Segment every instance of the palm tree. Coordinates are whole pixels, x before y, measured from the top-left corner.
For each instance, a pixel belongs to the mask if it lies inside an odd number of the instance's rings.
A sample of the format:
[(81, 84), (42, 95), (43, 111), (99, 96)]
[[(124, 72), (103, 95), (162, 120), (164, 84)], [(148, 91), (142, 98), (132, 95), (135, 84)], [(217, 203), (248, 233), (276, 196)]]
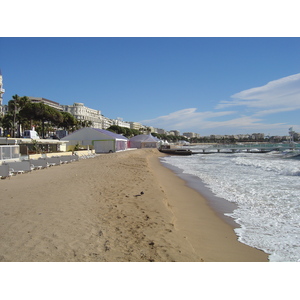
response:
[(8, 109), (13, 115), (13, 124), (12, 133), (12, 137), (15, 137), (16, 122), (17, 108), (18, 103), (20, 99), (20, 98), (17, 94), (13, 96), (12, 97), (12, 101), (11, 99), (8, 103)]
[(78, 129), (86, 127), (91, 127), (93, 125), (92, 121), (84, 120), (82, 121), (78, 121), (76, 125), (77, 130)]
[(10, 132), (10, 136), (12, 136), (13, 120), (13, 114), (10, 112), (6, 113), (2, 119), (2, 126), (5, 131)]
[(36, 121), (40, 121), (41, 123), (42, 130), (41, 131), (43, 139), (45, 135), (45, 123), (49, 122), (55, 124), (53, 125), (58, 125), (62, 123), (63, 119), (63, 117), (61, 113), (55, 109), (43, 103), (27, 103), (27, 105), (22, 109), (21, 113), (24, 118), (27, 118)]
[(16, 125), (17, 122), (17, 137), (20, 137), (21, 135), (21, 128), (22, 122), (24, 122), (25, 121), (20, 114), (20, 112), (30, 101), (28, 97), (26, 96), (21, 97), (16, 94), (17, 95), (12, 96), (12, 101), (11, 99), (8, 103), (8, 109), (13, 115), (13, 133), (12, 131), (13, 137), (15, 137)]
[(71, 114), (67, 112), (61, 112), (61, 113), (63, 117), (63, 121), (58, 125), (61, 127), (65, 130), (68, 131), (73, 131), (74, 129), (74, 125), (75, 127), (77, 123), (77, 119)]

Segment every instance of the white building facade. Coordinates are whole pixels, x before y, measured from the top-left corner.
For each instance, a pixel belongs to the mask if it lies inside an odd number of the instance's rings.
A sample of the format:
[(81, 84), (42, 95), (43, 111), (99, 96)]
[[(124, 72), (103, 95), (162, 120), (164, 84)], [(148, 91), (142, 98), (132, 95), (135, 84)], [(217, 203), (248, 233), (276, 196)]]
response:
[(113, 125), (119, 126), (122, 127), (131, 129), (130, 128), (130, 123), (125, 121), (124, 122), (122, 118), (118, 118), (114, 120), (112, 120)]
[(135, 122), (129, 122), (130, 126), (130, 130), (131, 129), (139, 130), (144, 127), (141, 123)]
[(42, 103), (56, 109), (56, 110), (61, 111), (63, 110), (60, 104), (57, 102), (43, 98), (39, 97), (28, 97), (31, 102), (34, 103)]
[(184, 132), (183, 135), (184, 136), (188, 138), (199, 138), (200, 136), (200, 134), (192, 132)]
[(180, 132), (177, 130), (171, 130), (170, 132), (169, 130), (169, 135), (178, 136), (180, 136)]
[(155, 128), (155, 132), (158, 134), (168, 134), (166, 133), (168, 132), (163, 129), (159, 128)]
[[(75, 103), (72, 105), (61, 105), (63, 111), (67, 112), (71, 114), (79, 121), (91, 121), (92, 123), (92, 127), (100, 129), (105, 129), (103, 126), (103, 118), (105, 118), (101, 115), (101, 111), (89, 108), (85, 106), (84, 107), (84, 103)], [(105, 122), (105, 124), (107, 123), (109, 122)]]

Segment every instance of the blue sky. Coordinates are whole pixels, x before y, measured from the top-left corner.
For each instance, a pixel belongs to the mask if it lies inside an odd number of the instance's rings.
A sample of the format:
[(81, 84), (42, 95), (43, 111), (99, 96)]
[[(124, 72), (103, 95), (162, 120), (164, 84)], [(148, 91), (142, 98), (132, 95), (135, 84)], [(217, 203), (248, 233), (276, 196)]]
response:
[(8, 102), (14, 94), (46, 98), (64, 104), (82, 102), (87, 106), (101, 111), (106, 117), (113, 118), (121, 117), (126, 121), (138, 121), (145, 125), (183, 132), (190, 131), (203, 135), (216, 134), (232, 134), (261, 132), (273, 135), (286, 135), (289, 127), (293, 126), (295, 131), (300, 131), (299, 117), (300, 105), (300, 38), (227, 37), (223, 38), (203, 37), (182, 38), (138, 37), (127, 38), (113, 37), (54, 38), (2, 37), (0, 41), (0, 66), (5, 90), (4, 103)]

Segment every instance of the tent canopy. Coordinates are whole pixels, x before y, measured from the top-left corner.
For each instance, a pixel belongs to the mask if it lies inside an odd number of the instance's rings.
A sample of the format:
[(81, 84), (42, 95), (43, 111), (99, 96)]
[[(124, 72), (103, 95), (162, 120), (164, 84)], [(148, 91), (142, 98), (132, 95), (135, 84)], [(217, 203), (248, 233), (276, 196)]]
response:
[(132, 137), (129, 141), (131, 149), (132, 148), (157, 148), (157, 144), (159, 143), (159, 139), (158, 139), (150, 134), (148, 135), (142, 134)]
[(106, 130), (95, 128), (85, 127), (74, 132), (61, 139), (67, 141), (69, 146), (73, 146), (77, 144), (86, 146), (88, 145), (94, 147), (96, 153), (109, 152), (113, 152), (122, 150), (126, 150), (128, 145), (128, 139), (121, 135)]
[(66, 140), (70, 141), (73, 140), (89, 140), (110, 139), (108, 138), (113, 139), (124, 140), (128, 141), (129, 140), (125, 137), (107, 130), (95, 128), (87, 127), (78, 130), (68, 135), (61, 139), (62, 140)]

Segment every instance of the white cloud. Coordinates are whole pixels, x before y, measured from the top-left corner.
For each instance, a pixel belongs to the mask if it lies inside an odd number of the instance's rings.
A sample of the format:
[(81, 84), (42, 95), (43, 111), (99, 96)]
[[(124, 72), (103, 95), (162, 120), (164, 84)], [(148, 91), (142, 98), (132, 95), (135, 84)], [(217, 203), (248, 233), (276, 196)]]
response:
[(189, 108), (177, 111), (164, 116), (160, 116), (154, 119), (139, 121), (143, 124), (158, 128), (162, 128), (166, 130), (170, 130), (174, 129), (182, 131), (194, 131), (203, 134), (207, 131), (222, 134), (250, 133), (255, 132), (261, 132), (280, 129), (287, 126), (285, 123), (265, 124), (262, 119), (254, 116), (243, 116), (224, 121), (212, 120), (220, 117), (232, 115), (236, 113), (235, 111), (211, 112), (212, 111), (204, 112), (197, 112), (195, 108)]
[[(296, 125), (289, 124), (289, 120), (278, 119), (279, 123), (273, 123), (262, 117), (268, 115), (294, 111), (300, 109), (300, 73), (269, 82), (263, 86), (242, 91), (231, 96), (232, 100), (228, 101), (222, 101), (217, 105), (216, 109), (225, 109), (235, 106), (239, 106), (237, 111), (222, 111), (218, 110), (202, 112), (198, 112), (196, 108), (189, 108), (181, 110), (150, 120), (139, 121), (143, 124), (167, 130), (176, 129), (182, 131), (193, 131), (202, 134), (208, 133), (225, 134), (247, 133), (260, 132), (279, 134), (286, 134), (288, 127)], [(224, 116), (228, 116), (226, 121)]]
[(298, 109), (299, 108), (291, 107), (284, 107), (286, 108), (282, 108), (270, 109), (256, 112), (253, 116), (263, 116), (273, 114), (284, 112), (293, 111)]
[[(216, 108), (221, 109), (234, 106), (246, 106), (252, 108), (288, 108), (292, 110), (300, 109), (300, 73), (293, 75), (269, 82), (265, 86), (257, 87), (242, 91), (231, 96), (233, 100), (229, 101), (222, 101), (218, 104)], [(280, 110), (274, 110), (274, 113), (280, 112)], [(269, 113), (273, 113), (270, 110)]]
[(250, 132), (257, 131), (261, 132), (265, 130), (283, 128), (281, 127), (286, 125), (284, 123), (266, 124), (262, 122), (264, 120), (255, 118), (252, 116), (244, 116), (237, 118), (226, 121), (216, 122), (210, 122), (211, 127), (209, 128), (226, 128), (226, 130), (230, 130), (232, 134), (233, 129), (235, 133), (247, 131)]
[(167, 130), (175, 129), (192, 128), (202, 126), (204, 122), (208, 119), (230, 115), (235, 113), (234, 111), (210, 112), (212, 111), (204, 112), (197, 112), (197, 108), (189, 108), (177, 111), (164, 116), (160, 116), (156, 118), (148, 120), (139, 121), (143, 124), (150, 125), (159, 128), (163, 128)]

